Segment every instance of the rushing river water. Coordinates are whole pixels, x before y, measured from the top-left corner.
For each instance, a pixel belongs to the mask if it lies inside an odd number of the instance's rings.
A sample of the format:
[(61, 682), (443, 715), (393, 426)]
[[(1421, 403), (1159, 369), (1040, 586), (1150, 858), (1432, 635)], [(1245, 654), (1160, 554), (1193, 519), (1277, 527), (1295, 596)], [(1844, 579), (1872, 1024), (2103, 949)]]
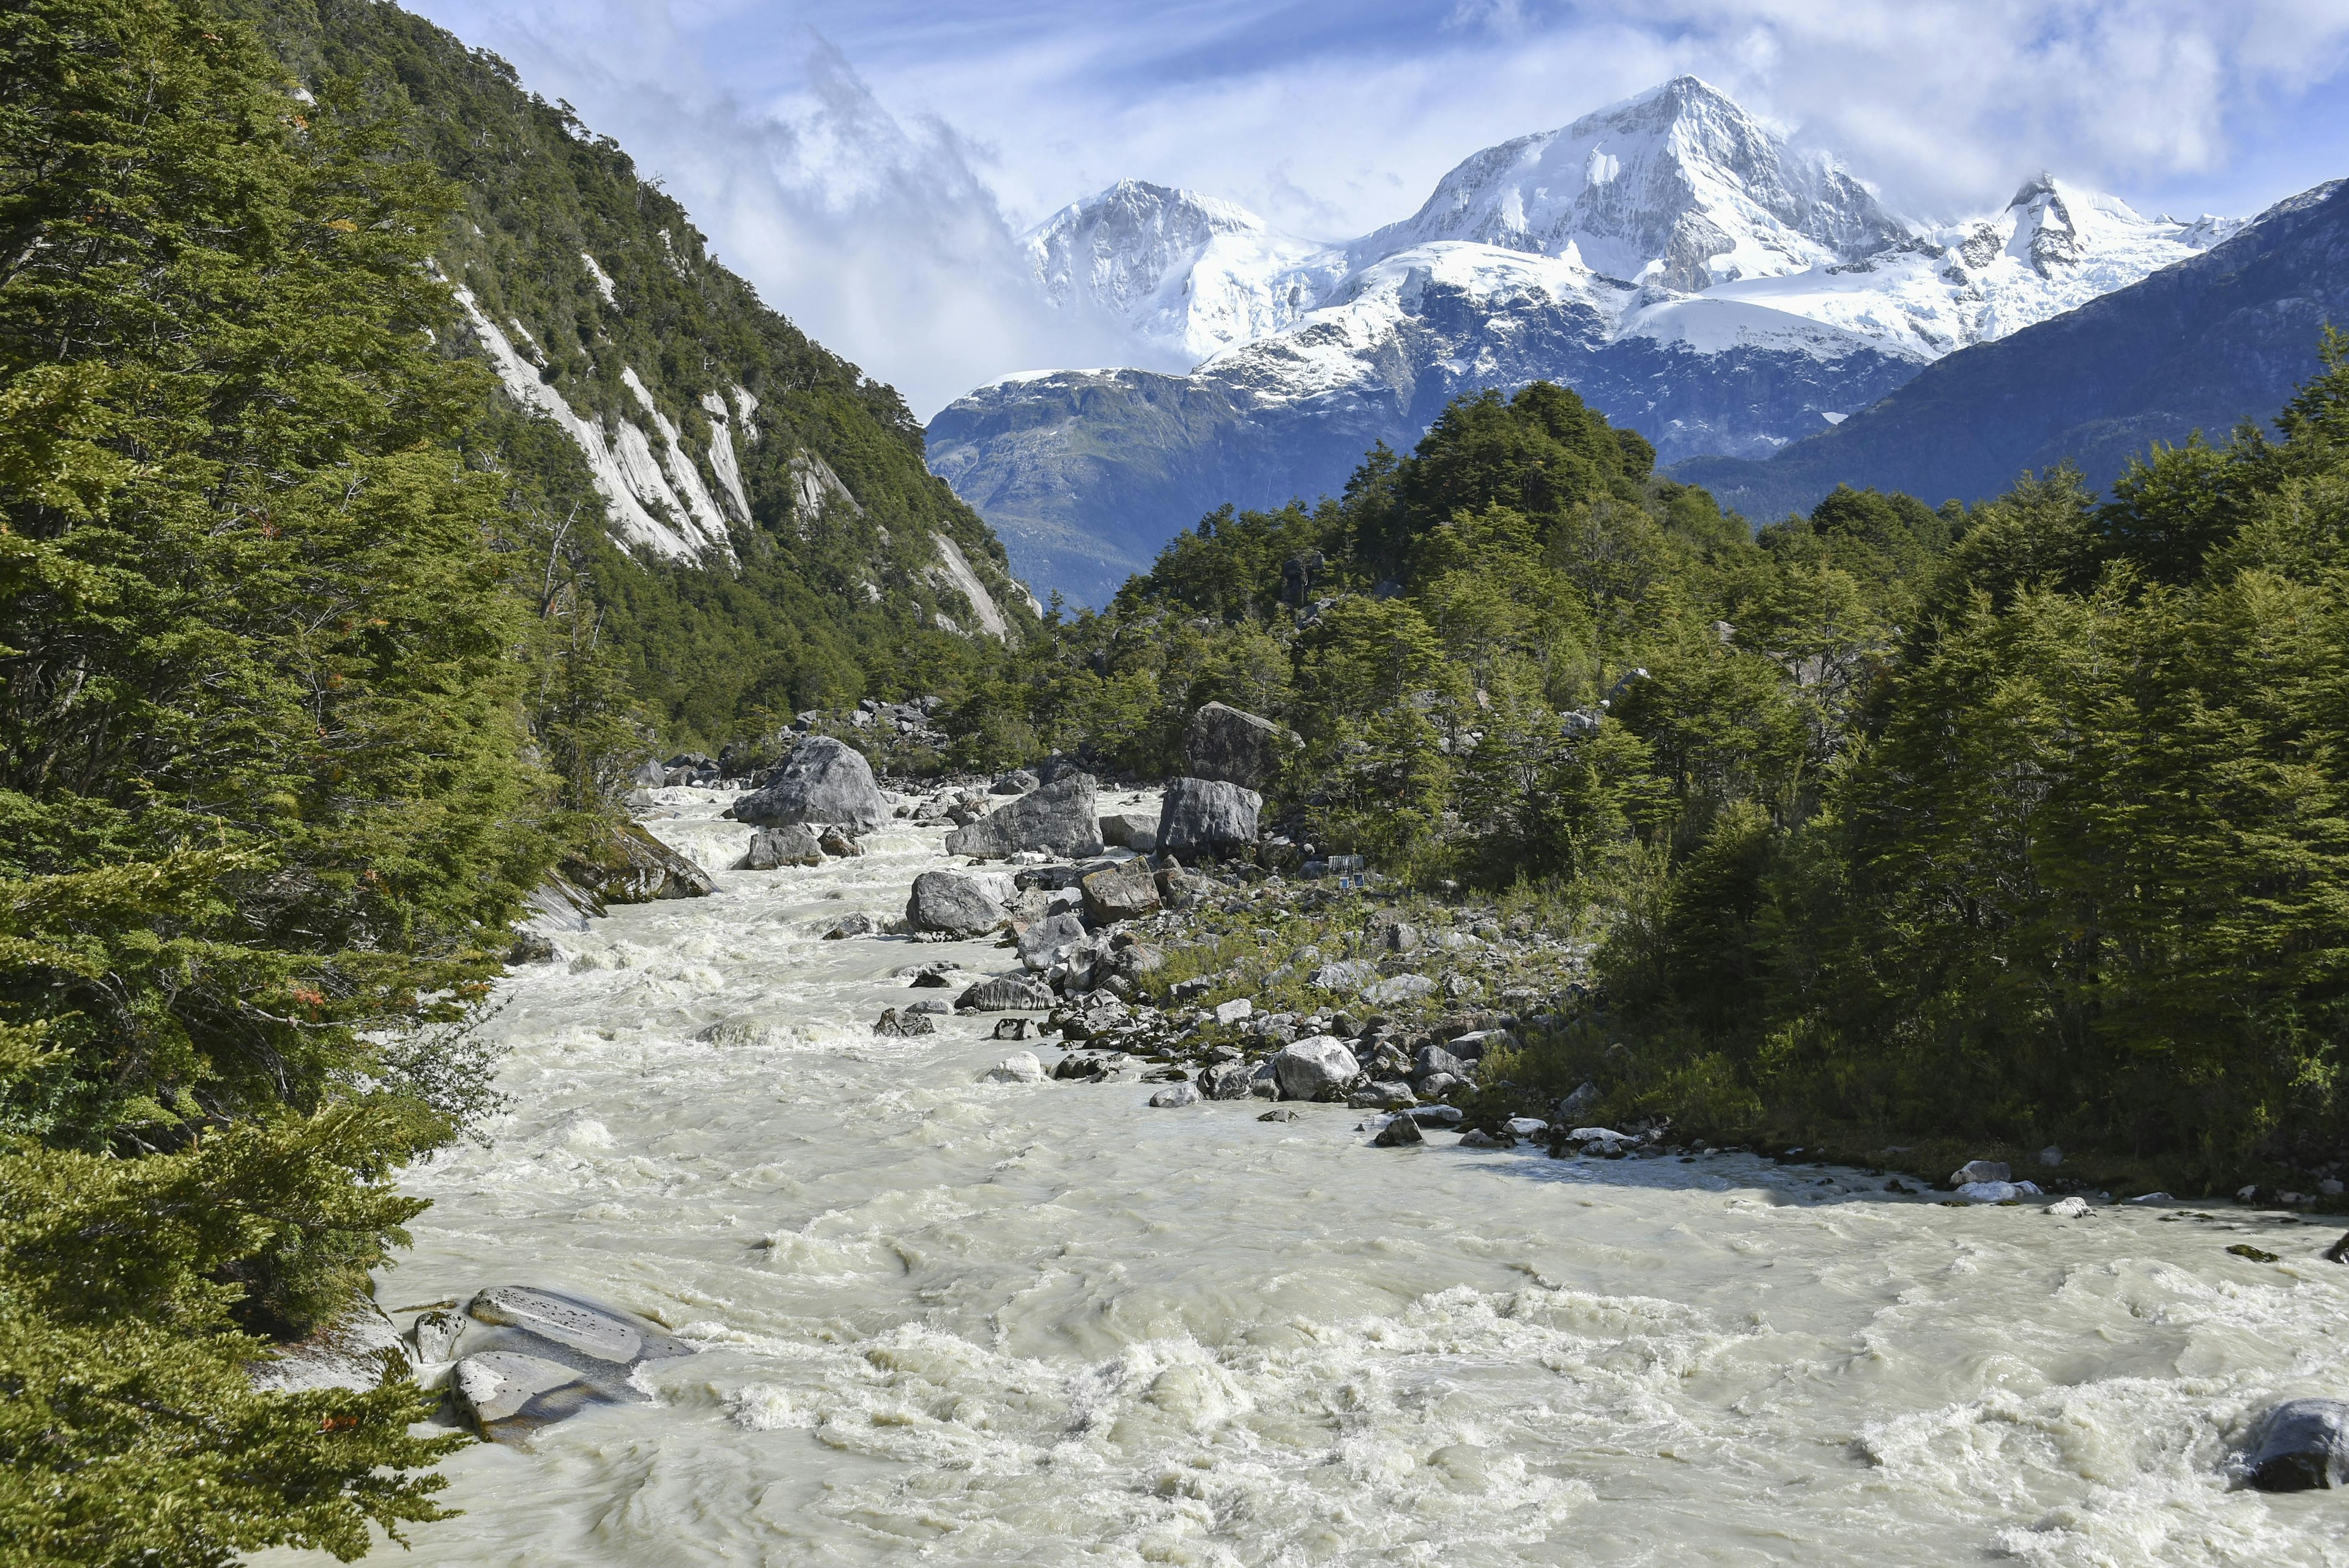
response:
[[(1742, 1158), (1554, 1161), (1533, 1150), (1372, 1149), (1354, 1111), (1312, 1106), (1293, 1124), (1259, 1123), (1259, 1102), (1149, 1110), (1146, 1085), (976, 1083), (1008, 1051), (979, 1020), (944, 1018), (934, 1038), (875, 1040), (879, 1010), (911, 999), (891, 971), (943, 956), (996, 971), (1012, 956), (991, 945), (817, 939), (849, 910), (897, 915), (915, 873), (944, 862), (936, 832), (883, 832), (862, 860), (720, 877), (716, 897), (622, 909), (503, 985), (511, 1107), (489, 1148), (455, 1148), (409, 1179), (434, 1204), (378, 1297), (393, 1308), (508, 1282), (566, 1285), (661, 1319), (703, 1350), (651, 1370), (652, 1405), (594, 1409), (518, 1447), (475, 1446), (446, 1465), (460, 1519), (411, 1532), (419, 1563), (2349, 1563), (2349, 1507), (2334, 1492), (2271, 1497), (2230, 1486), (2228, 1469), (2250, 1419), (2280, 1395), (2349, 1392), (2349, 1271), (2316, 1258), (2332, 1231), (2267, 1218), (2124, 1207), (2068, 1221), (2026, 1207), (1959, 1209), (1889, 1195), (1861, 1175)], [(652, 829), (713, 868), (731, 864), (749, 831), (715, 817), (724, 797), (669, 792), (688, 806)], [(2224, 1251), (2247, 1240), (2286, 1258), (2265, 1265)]]

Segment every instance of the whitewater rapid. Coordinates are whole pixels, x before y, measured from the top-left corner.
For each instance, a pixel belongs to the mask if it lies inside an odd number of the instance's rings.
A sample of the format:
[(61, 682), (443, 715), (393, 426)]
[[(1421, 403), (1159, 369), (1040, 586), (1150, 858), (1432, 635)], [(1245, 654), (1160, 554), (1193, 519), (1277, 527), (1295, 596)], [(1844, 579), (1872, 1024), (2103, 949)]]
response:
[[(568, 1286), (667, 1323), (702, 1354), (650, 1368), (645, 1406), (593, 1409), (517, 1447), (476, 1445), (446, 1463), (457, 1520), (409, 1530), (419, 1564), (1457, 1563), (2349, 1563), (2349, 1504), (2327, 1491), (2273, 1497), (2233, 1486), (2228, 1469), (2256, 1414), (2291, 1394), (2349, 1395), (2349, 1270), (2317, 1258), (2332, 1230), (2227, 1210), (2120, 1207), (2067, 1221), (2031, 1206), (1959, 1209), (1885, 1193), (1880, 1179), (1746, 1158), (1553, 1161), (1536, 1150), (1371, 1149), (1356, 1111), (1309, 1105), (1296, 1123), (1261, 1124), (1257, 1101), (1150, 1110), (1147, 1085), (978, 1084), (977, 1074), (1019, 1046), (986, 1039), (992, 1019), (942, 1018), (933, 1038), (874, 1039), (874, 1018), (913, 999), (893, 970), (945, 957), (999, 972), (1015, 957), (991, 944), (819, 938), (847, 912), (900, 915), (912, 877), (946, 861), (937, 831), (884, 830), (862, 859), (766, 873), (728, 872), (750, 831), (716, 816), (727, 796), (664, 791), (683, 813), (647, 826), (718, 873), (714, 897), (622, 909), (501, 985), (510, 1106), (486, 1148), (462, 1145), (409, 1173), (406, 1187), (434, 1203), (378, 1298), (396, 1309), (508, 1282)], [(2223, 1251), (2247, 1240), (2285, 1259), (2262, 1265)]]

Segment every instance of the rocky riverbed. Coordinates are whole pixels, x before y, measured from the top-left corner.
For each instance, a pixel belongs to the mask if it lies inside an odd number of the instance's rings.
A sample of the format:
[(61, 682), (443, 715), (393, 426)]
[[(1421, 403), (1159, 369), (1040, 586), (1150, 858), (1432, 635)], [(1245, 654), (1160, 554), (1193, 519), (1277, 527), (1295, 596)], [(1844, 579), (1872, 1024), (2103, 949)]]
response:
[[(1057, 868), (948, 858), (951, 807), (889, 818), (847, 856), (740, 871), (757, 827), (722, 818), (731, 794), (664, 787), (643, 796), (646, 827), (710, 876), (714, 893), (614, 909), (503, 983), (506, 1116), (407, 1179), (435, 1203), (378, 1294), (398, 1327), (489, 1287), (530, 1284), (609, 1303), (694, 1353), (633, 1364), (622, 1398), (449, 1462), (458, 1520), (413, 1532), (416, 1561), (450, 1563), (1944, 1563), (2007, 1556), (2054, 1563), (2349, 1561), (2349, 1530), (2328, 1491), (2271, 1496), (2244, 1487), (2262, 1415), (2282, 1399), (2349, 1390), (2349, 1270), (2320, 1256), (2333, 1231), (2276, 1213), (2164, 1204), (1965, 1203), (1852, 1171), (1620, 1139), (1470, 1138), (1447, 1119), (1410, 1031), (1359, 1050), (1402, 938), (1361, 943), (1350, 994), (1221, 1020), (1118, 997), (1119, 953), (1183, 947), (1177, 916), (1139, 915), (1123, 948), (1102, 941), (1061, 1021), (1092, 1037), (1065, 1054), (1048, 1010), (956, 1012), (969, 986), (1050, 974), (997, 935), (892, 934), (919, 875), (974, 869), (1050, 918)], [(1298, 1096), (1217, 1097), (1216, 1067), (1257, 1069), (1303, 1044), (1341, 1075), (1340, 1048), (1360, 1076)], [(1451, 965), (1484, 989), (1457, 1007), (1526, 1008), (1504, 925)], [(1265, 889), (1202, 884), (1177, 892), (1244, 922)], [(1100, 811), (1154, 818), (1154, 801), (1105, 792)], [(1307, 963), (1259, 994), (1310, 998), (1311, 963)], [(926, 1033), (874, 1033), (884, 1010), (926, 1021)], [(1245, 942), (1218, 950), (1218, 973), (1251, 962)], [(1566, 949), (1525, 956), (1563, 974)]]

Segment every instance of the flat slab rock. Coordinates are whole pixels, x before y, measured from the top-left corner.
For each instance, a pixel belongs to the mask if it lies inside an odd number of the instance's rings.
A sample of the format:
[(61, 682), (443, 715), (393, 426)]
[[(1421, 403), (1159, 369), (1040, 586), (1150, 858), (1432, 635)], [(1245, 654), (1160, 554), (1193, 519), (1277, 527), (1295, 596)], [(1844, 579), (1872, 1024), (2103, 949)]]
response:
[(647, 1319), (572, 1291), (542, 1286), (500, 1285), (477, 1293), (461, 1314), (431, 1314), (416, 1324), (419, 1357), (454, 1361), (450, 1382), (457, 1408), (486, 1439), (510, 1442), (592, 1405), (643, 1402), (628, 1381), (638, 1366), (695, 1354), (694, 1348)]

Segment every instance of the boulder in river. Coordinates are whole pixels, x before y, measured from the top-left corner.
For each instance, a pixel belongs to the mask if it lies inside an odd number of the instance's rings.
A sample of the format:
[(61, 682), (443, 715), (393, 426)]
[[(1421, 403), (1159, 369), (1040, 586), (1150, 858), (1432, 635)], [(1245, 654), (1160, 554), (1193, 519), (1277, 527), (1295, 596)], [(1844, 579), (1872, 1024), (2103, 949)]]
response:
[(1098, 926), (1141, 918), (1160, 909), (1161, 901), (1153, 873), (1145, 862), (1137, 857), (1091, 872), (1079, 884), (1086, 919)]
[(1257, 1068), (1254, 1064), (1234, 1061), (1209, 1064), (1200, 1070), (1196, 1082), (1201, 1093), (1207, 1098), (1217, 1100), (1238, 1100), (1249, 1097)]
[(1177, 1108), (1199, 1103), (1201, 1096), (1196, 1088), (1187, 1081), (1173, 1084), (1153, 1095), (1148, 1101), (1149, 1106), (1156, 1108)]
[(1032, 1052), (1020, 1052), (1006, 1057), (981, 1075), (982, 1081), (1002, 1083), (1031, 1084), (1044, 1082), (1048, 1076), (1039, 1058)]
[(735, 800), (732, 809), (737, 820), (763, 827), (792, 825), (838, 826), (858, 834), (875, 830), (892, 818), (890, 807), (875, 784), (869, 763), (853, 748), (829, 736), (805, 735), (761, 788)]
[(1186, 773), (1200, 779), (1227, 783), (1259, 791), (1273, 784), (1292, 742), (1288, 732), (1274, 722), (1216, 701), (1196, 711), (1185, 730), (1183, 759)]
[(942, 933), (957, 937), (973, 937), (996, 929), (1006, 919), (1002, 906), (975, 878), (958, 872), (938, 870), (923, 873), (914, 882), (908, 902), (906, 919), (913, 930)]
[(300, 1392), (329, 1388), (366, 1390), (379, 1386), (387, 1364), (404, 1376), (411, 1363), (398, 1330), (373, 1302), (362, 1299), (336, 1318), (294, 1343), (278, 1346), (248, 1373), (250, 1382), (259, 1390), (279, 1392)]
[(599, 833), (591, 842), (576, 846), (559, 862), (558, 869), (563, 877), (604, 904), (630, 904), (706, 896), (715, 890), (714, 880), (693, 861), (667, 846), (636, 823), (626, 823)]
[(865, 852), (861, 844), (842, 826), (835, 825), (825, 827), (819, 838), (819, 846), (823, 855), (833, 857), (861, 857)]
[(825, 932), (823, 940), (835, 940), (873, 934), (878, 929), (878, 924), (870, 914), (859, 911), (845, 917)]
[(460, 1355), (450, 1378), (457, 1405), (484, 1438), (511, 1439), (593, 1404), (642, 1402), (630, 1379), (645, 1364), (694, 1355), (694, 1349), (652, 1322), (572, 1292), (542, 1287), (508, 1285), (480, 1292), (469, 1304), (461, 1334), (450, 1348)]
[(1263, 798), (1254, 791), (1227, 782), (1185, 777), (1174, 781), (1165, 793), (1156, 835), (1158, 851), (1192, 858), (1217, 858), (1253, 850), (1257, 835), (1257, 819)]
[(1049, 987), (1025, 978), (1003, 977), (987, 980), (968, 987), (955, 1002), (956, 1010), (978, 1012), (1047, 1011), (1055, 1003)]
[(1271, 1060), (1282, 1098), (1299, 1100), (1342, 1097), (1344, 1091), (1362, 1075), (1351, 1048), (1333, 1035), (1319, 1035), (1294, 1042), (1275, 1054)]
[(2330, 1488), (2349, 1478), (2349, 1403), (2330, 1398), (2310, 1397), (2288, 1400), (2269, 1413), (2247, 1462), (2249, 1482), (2254, 1489), (2269, 1491), (2292, 1491)]
[(778, 827), (761, 828), (755, 832), (744, 857), (737, 868), (759, 871), (770, 870), (787, 866), (812, 867), (823, 864), (824, 853), (817, 832), (804, 824), (792, 824)]
[(904, 1012), (893, 1007), (885, 1009), (874, 1026), (873, 1033), (877, 1037), (900, 1038), (935, 1033), (935, 1026), (929, 1013), (908, 1009)]
[(1390, 1119), (1372, 1140), (1374, 1147), (1415, 1147), (1423, 1144), (1425, 1140), (1419, 1124), (1411, 1115), (1398, 1115)]
[(945, 846), (949, 854), (999, 859), (1022, 851), (1040, 850), (1070, 857), (1097, 856), (1102, 849), (1095, 810), (1095, 783), (1090, 774), (1075, 774), (1045, 785), (949, 834)]
[(1952, 1189), (1977, 1182), (2007, 1182), (2012, 1180), (2012, 1170), (2008, 1163), (1977, 1158), (1970, 1161), (1954, 1171), (1949, 1179)]

